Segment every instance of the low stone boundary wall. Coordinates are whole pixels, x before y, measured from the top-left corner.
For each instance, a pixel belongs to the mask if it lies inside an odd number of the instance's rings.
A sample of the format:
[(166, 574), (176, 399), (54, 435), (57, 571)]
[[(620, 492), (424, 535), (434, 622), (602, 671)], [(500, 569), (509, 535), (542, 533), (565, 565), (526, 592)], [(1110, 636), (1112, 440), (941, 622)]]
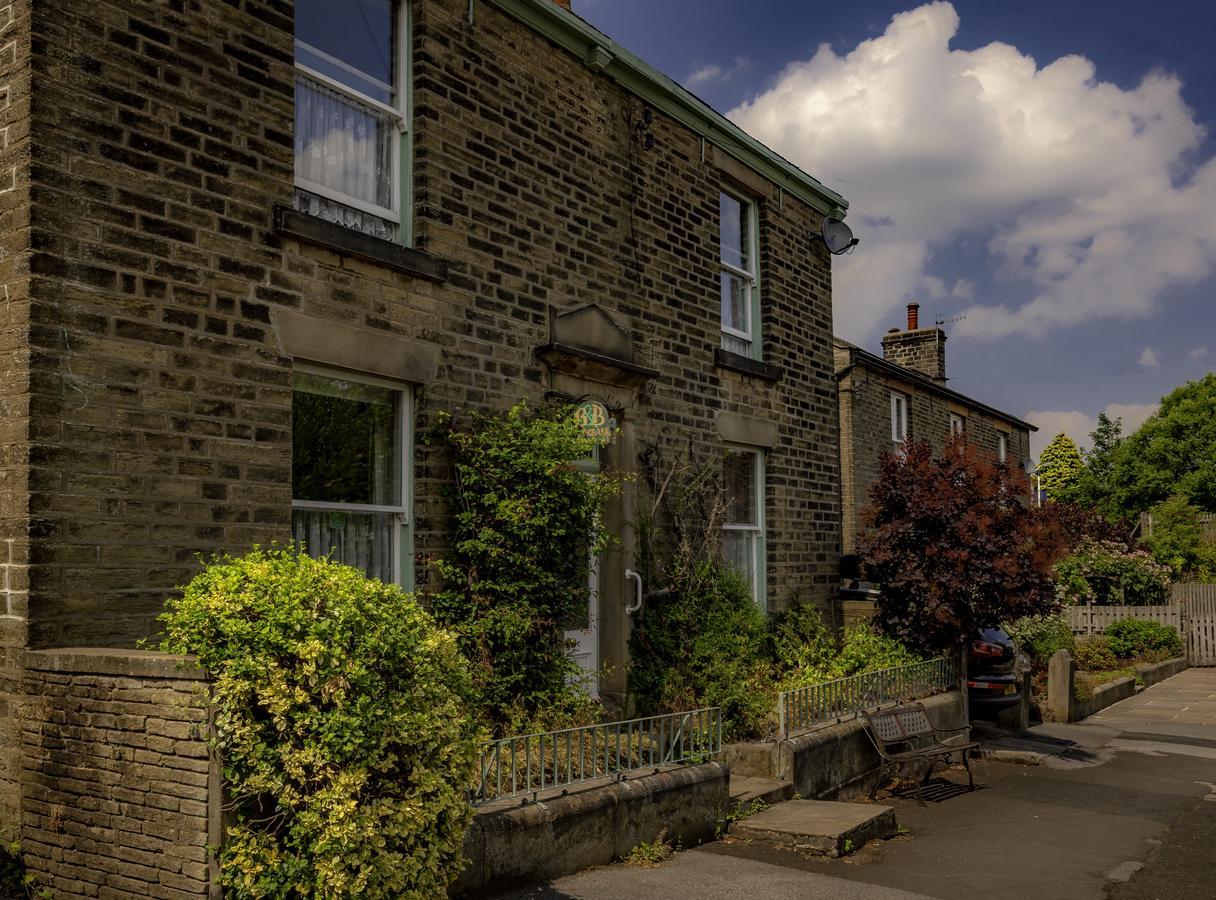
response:
[[(1059, 722), (1074, 722), (1088, 717), (1109, 706), (1135, 695), (1137, 691), (1136, 677), (1126, 676), (1096, 687), (1091, 697), (1081, 700), (1077, 699), (1075, 693), (1076, 666), (1070, 651), (1060, 649), (1050, 659), (1048, 669), (1047, 696), (1043, 717)], [(1136, 666), (1136, 672), (1145, 687), (1158, 683), (1188, 667), (1186, 657), (1178, 657), (1156, 664)]]
[(668, 842), (688, 848), (715, 838), (718, 826), (724, 820), (729, 804), (729, 768), (717, 762), (669, 769), (550, 798), (542, 794), (539, 802), (500, 801), (478, 810), (464, 845), (470, 863), (451, 890), (452, 897), (471, 898), (488, 896), (516, 885), (546, 880), (623, 858), (639, 843), (653, 841), (663, 831)]
[(1138, 666), (1136, 672), (1145, 687), (1158, 683), (1188, 668), (1188, 662), (1185, 656), (1164, 661), (1160, 663), (1150, 665)]
[[(796, 793), (805, 799), (829, 799), (855, 796), (868, 790), (873, 777), (877, 777), (880, 760), (869, 737), (865, 732), (864, 721), (859, 718), (837, 724), (820, 726), (786, 740), (729, 745), (723, 749), (723, 760), (736, 775), (774, 778), (791, 782)], [(922, 702), (934, 726), (941, 729), (961, 728), (969, 723), (966, 696), (959, 690), (927, 697)]]
[(24, 703), (19, 717), (22, 733), (22, 854), (28, 871), (57, 898), (218, 898), (215, 864), (207, 847), (220, 843), (220, 773), (207, 745), (208, 709), (203, 672), (183, 658), (145, 651), (85, 648), (33, 651), (24, 653)]

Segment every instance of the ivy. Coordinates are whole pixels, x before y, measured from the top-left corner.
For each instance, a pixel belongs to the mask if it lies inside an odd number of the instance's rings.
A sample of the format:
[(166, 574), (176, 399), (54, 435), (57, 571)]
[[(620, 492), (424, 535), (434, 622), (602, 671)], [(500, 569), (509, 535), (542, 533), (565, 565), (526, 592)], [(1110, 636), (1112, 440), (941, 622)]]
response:
[(467, 711), (473, 693), (469, 671), (452, 635), (438, 628), (413, 598), (350, 567), (281, 549), (256, 550), (242, 558), (217, 557), (166, 606), (162, 651), (195, 655), (211, 679), (217, 738), (233, 820), (220, 853), (224, 895), (239, 898), (430, 898), (443, 895), (459, 870), (463, 840), (471, 814), (467, 793), (472, 781), (478, 737)]
[(474, 668), (474, 679), (490, 724), (501, 733), (515, 733), (537, 726), (546, 728), (585, 722), (597, 711), (582, 685), (581, 674), (562, 637), (562, 630), (588, 608), (588, 560), (607, 546), (609, 539), (601, 521), (605, 503), (618, 489), (618, 480), (606, 472), (594, 477), (578, 465), (591, 457), (596, 444), (582, 433), (566, 409), (532, 411), (523, 402), (502, 415), (478, 414), (462, 426), (449, 414), (442, 415), (433, 438), (451, 450), (455, 469), (454, 485), (449, 494), (451, 506), (450, 551), (436, 564), (446, 584), (431, 600), (436, 617), (453, 630)]

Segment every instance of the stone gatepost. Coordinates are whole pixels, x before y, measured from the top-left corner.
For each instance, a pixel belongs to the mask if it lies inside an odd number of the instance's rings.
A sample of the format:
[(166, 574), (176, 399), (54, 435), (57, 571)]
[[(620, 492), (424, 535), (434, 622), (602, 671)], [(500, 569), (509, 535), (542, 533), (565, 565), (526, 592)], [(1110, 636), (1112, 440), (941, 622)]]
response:
[(1075, 671), (1070, 651), (1061, 648), (1050, 658), (1048, 670), (1047, 705), (1050, 720), (1069, 723), (1073, 704)]

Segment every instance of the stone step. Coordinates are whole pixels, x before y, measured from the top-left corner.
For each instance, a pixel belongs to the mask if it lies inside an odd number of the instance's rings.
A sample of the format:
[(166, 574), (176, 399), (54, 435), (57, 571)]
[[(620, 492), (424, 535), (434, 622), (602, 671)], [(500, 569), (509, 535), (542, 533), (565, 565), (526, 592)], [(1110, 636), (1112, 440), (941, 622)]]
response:
[(804, 853), (834, 857), (846, 855), (860, 849), (870, 839), (892, 837), (897, 831), (895, 812), (891, 807), (865, 804), (827, 801), (791, 800), (772, 807), (733, 824), (729, 830), (732, 837), (776, 844)]
[(793, 794), (793, 787), (791, 783), (774, 779), (752, 776), (737, 777), (732, 775), (730, 782), (730, 798), (732, 806), (746, 807), (758, 800), (770, 806), (790, 799)]

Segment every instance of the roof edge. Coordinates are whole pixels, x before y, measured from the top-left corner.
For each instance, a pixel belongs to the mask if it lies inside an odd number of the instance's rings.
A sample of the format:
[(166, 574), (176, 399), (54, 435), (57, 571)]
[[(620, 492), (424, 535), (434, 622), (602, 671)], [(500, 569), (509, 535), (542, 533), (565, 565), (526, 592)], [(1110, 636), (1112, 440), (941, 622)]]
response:
[(834, 337), (833, 342), (835, 346), (848, 350), (853, 363), (836, 371), (836, 378), (840, 378), (856, 365), (872, 365), (898, 377), (904, 378), (947, 397), (954, 398), (1000, 419), (1033, 432), (1038, 432), (1038, 427), (1021, 419), (936, 382), (918, 371), (891, 362), (861, 347)]
[(606, 75), (659, 110), (822, 214), (843, 218), (849, 206), (846, 199), (742, 130), (689, 91), (578, 17), (550, 0), (485, 0), (581, 59), (588, 68)]

